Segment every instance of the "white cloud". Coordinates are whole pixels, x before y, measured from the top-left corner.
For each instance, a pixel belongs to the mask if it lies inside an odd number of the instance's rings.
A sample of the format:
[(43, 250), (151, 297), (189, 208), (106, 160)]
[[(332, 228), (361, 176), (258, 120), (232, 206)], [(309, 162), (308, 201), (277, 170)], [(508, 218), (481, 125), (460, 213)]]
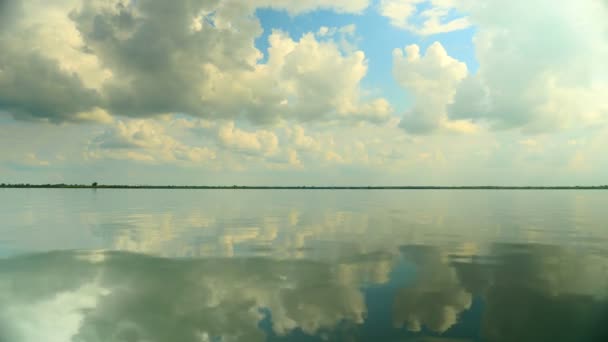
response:
[(298, 149), (306, 151), (318, 151), (321, 149), (321, 145), (319, 141), (313, 137), (306, 134), (304, 128), (300, 125), (296, 125), (291, 128), (287, 128), (286, 132), (292, 144)]
[(367, 72), (367, 62), (363, 51), (357, 51), (344, 53), (334, 41), (318, 41), (312, 33), (305, 34), (299, 41), (294, 41), (284, 32), (276, 31), (270, 36), (269, 59), (268, 65), (259, 67), (259, 75), (268, 75), (280, 85), (282, 89), (278, 99), (282, 100), (275, 104), (276, 110), (284, 112), (284, 118), (303, 121), (339, 119), (344, 120), (367, 120), (375, 122), (387, 121), (391, 113), (391, 107), (385, 99), (374, 99), (370, 101), (364, 101), (361, 94), (360, 83)]
[(322, 37), (333, 34), (330, 28), (326, 26), (321, 26), (323, 27), (320, 27), (317, 33), (317, 35)]
[(108, 124), (113, 122), (114, 118), (107, 111), (99, 107), (95, 107), (91, 109), (92, 110), (76, 113), (74, 117), (74, 121), (78, 122), (83, 121), (90, 121), (100, 123)]
[(118, 121), (92, 140), (88, 146), (87, 157), (94, 159), (112, 159), (154, 162), (177, 162), (204, 163), (216, 158), (215, 152), (207, 147), (191, 146), (177, 140), (166, 133), (163, 125), (152, 120), (130, 120), (126, 121)]
[[(408, 30), (420, 35), (430, 35), (460, 30), (467, 28), (472, 25), (466, 17), (450, 18), (451, 11), (455, 10), (455, 3), (458, 1), (450, 0), (381, 0), (379, 7), (380, 14), (388, 18), (393, 26), (403, 29)], [(429, 5), (429, 9), (419, 10), (417, 6)], [(423, 23), (417, 24), (415, 19), (421, 19)]]
[(334, 151), (330, 151), (332, 150), (325, 152), (325, 160), (329, 162), (332, 162), (340, 164), (346, 163), (346, 160), (341, 155)]
[(298, 154), (296, 150), (291, 149), (291, 150), (288, 151), (288, 162), (290, 165), (297, 166), (301, 166), (302, 164), (301, 160), (299, 159)]
[[(259, 7), (269, 7), (277, 9), (283, 9), (287, 11), (291, 14), (300, 14), (318, 9), (326, 9), (333, 10), (339, 13), (360, 13), (370, 6), (370, 0), (303, 0), (295, 1), (273, 0), (254, 0), (249, 2), (252, 6)], [(232, 1), (240, 2), (240, 0), (234, 0)]]
[(50, 162), (49, 161), (40, 159), (35, 153), (27, 153), (24, 158), (19, 161), (19, 163), (25, 166), (38, 167), (45, 167), (50, 166)]
[(271, 155), (276, 153), (279, 147), (278, 138), (273, 132), (266, 130), (259, 130), (252, 132), (248, 132), (235, 127), (235, 123), (233, 121), (220, 125), (218, 132), (218, 140), (222, 146), (230, 149), (234, 151), (267, 155)]
[(429, 133), (442, 127), (454, 130), (467, 131), (475, 130), (465, 124), (456, 124), (449, 122), (447, 114), (447, 107), (453, 100), (457, 85), (465, 78), (468, 72), (465, 64), (449, 56), (443, 47), (439, 42), (435, 42), (427, 50), (423, 57), (417, 45), (411, 45), (403, 49), (396, 49), (393, 54), (394, 61), (393, 72), (395, 78), (402, 87), (414, 95), (414, 105), (405, 115), (400, 126), (411, 133)]
[(450, 110), (450, 117), (486, 121), (498, 128), (522, 128), (528, 132), (540, 132), (603, 122), (608, 116), (608, 106), (603, 96), (608, 90), (608, 46), (605, 41), (608, 30), (605, 7), (598, 0), (568, 2), (557, 5), (553, 1), (537, 0), (524, 3), (515, 3), (500, 1), (463, 1), (461, 8), (470, 14), (470, 19), (478, 29), (474, 40), (479, 68), (476, 74), (470, 76), (459, 86), (454, 103)]
[(354, 24), (349, 24), (338, 29), (338, 32), (348, 35), (354, 35), (356, 32), (356, 25)]

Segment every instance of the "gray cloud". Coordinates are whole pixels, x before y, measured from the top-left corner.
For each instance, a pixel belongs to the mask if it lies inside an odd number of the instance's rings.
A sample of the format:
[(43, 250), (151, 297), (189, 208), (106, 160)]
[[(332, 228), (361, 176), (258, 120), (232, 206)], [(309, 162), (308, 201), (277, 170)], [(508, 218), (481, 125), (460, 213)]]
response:
[[(282, 119), (307, 121), (332, 119), (383, 122), (388, 119), (392, 108), (385, 99), (361, 99), (360, 82), (368, 70), (364, 52), (342, 49), (341, 44), (331, 41), (318, 41), (312, 33), (295, 40), (278, 31), (270, 37), (269, 63), (260, 63), (263, 56), (253, 43), (262, 33), (261, 25), (254, 12), (260, 6), (287, 10), (294, 15), (319, 8), (358, 13), (368, 6), (368, 0), (332, 3), (322, 0), (298, 2), (293, 5), (272, 1), (245, 2), (228, 0), (184, 0), (168, 2), (159, 0), (125, 1), (121, 0), (101, 1), (62, 0), (51, 4), (34, 0), (10, 12), (14, 18), (0, 36), (0, 49), (4, 50), (0, 62), (0, 110), (8, 111), (17, 119), (40, 118), (55, 122), (93, 120), (108, 121), (109, 115), (148, 117), (172, 113), (180, 113), (212, 119), (245, 119), (256, 124), (272, 124)], [(16, 1), (10, 1), (3, 6), (12, 8)]]
[(43, 56), (36, 52), (27, 53), (20, 47), (12, 47), (5, 37), (0, 37), (0, 48), (2, 52), (0, 56), (0, 109), (11, 113), (15, 118), (28, 120), (41, 119), (47, 119), (53, 122), (70, 121), (83, 121), (79, 114), (92, 110), (100, 101), (99, 95), (95, 90), (86, 88), (78, 75), (67, 73), (61, 70), (57, 62)]
[[(87, 48), (100, 58), (104, 66), (113, 71), (113, 77), (103, 88), (112, 112), (133, 116), (147, 116), (172, 112), (181, 112), (199, 116), (218, 116), (216, 108), (203, 100), (201, 94), (201, 85), (207, 83), (209, 76), (203, 65), (209, 64), (227, 73), (246, 70), (251, 67), (258, 53), (251, 43), (261, 32), (260, 23), (240, 12), (246, 9), (235, 6), (219, 7), (219, 1), (178, 1), (172, 2), (144, 0), (127, 6), (118, 2), (111, 6), (98, 2), (86, 2), (80, 11), (72, 12), (71, 17), (75, 22)], [(213, 13), (199, 18), (201, 27), (198, 32), (190, 28), (199, 13)]]
[(8, 27), (12, 24), (15, 17), (13, 14), (17, 13), (21, 10), (20, 3), (12, 0), (0, 0), (0, 28)]

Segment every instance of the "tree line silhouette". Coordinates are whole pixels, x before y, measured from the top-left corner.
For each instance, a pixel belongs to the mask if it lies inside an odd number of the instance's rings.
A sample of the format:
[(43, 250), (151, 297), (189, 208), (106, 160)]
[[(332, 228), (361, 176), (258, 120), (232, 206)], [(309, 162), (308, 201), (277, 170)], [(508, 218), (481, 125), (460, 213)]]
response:
[(53, 184), (41, 184), (19, 183), (13, 184), (1, 183), (0, 188), (46, 188), (69, 189), (194, 189), (232, 189), (255, 190), (270, 190), (275, 189), (279, 190), (283, 189), (288, 190), (578, 190), (603, 190), (608, 189), (608, 185), (588, 186), (244, 186), (234, 185), (230, 186), (216, 185), (198, 186), (190, 185), (107, 185), (94, 182), (90, 184), (67, 184), (63, 183)]

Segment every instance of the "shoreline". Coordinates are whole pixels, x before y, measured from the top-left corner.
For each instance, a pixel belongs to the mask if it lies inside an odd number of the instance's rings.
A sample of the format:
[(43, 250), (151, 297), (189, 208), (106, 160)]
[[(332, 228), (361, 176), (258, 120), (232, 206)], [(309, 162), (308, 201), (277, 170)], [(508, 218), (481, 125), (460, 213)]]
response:
[(101, 189), (111, 189), (162, 190), (608, 190), (608, 186), (169, 186), (139, 185), (82, 185), (76, 184), (72, 185), (66, 184), (39, 185), (19, 184), (5, 184), (0, 186), (0, 189)]

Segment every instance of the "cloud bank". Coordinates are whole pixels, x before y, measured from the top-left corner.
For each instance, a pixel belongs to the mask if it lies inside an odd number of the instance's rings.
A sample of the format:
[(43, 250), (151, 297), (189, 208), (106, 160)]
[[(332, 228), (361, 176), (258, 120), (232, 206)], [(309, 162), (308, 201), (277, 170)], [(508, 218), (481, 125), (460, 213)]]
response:
[(21, 2), (9, 1), (5, 6), (14, 18), (0, 36), (0, 48), (4, 51), (0, 61), (0, 109), (8, 111), (17, 119), (40, 119), (55, 122), (95, 120), (102, 121), (109, 115), (129, 116), (142, 118), (174, 113), (182, 113), (201, 118), (244, 119), (256, 124), (275, 123), (279, 120), (295, 120), (299, 121), (343, 119), (385, 121), (392, 111), (385, 98), (364, 99), (360, 84), (367, 71), (367, 61), (362, 51), (344, 51), (332, 40), (318, 41), (312, 32), (294, 40), (285, 33), (277, 31), (270, 35), (268, 62), (262, 62), (263, 53), (254, 46), (254, 40), (262, 34), (261, 24), (253, 14), (256, 8), (267, 7), (286, 10), (294, 15), (321, 8), (357, 13), (367, 8), (367, 1), (341, 2), (307, 1), (288, 4), (277, 1), (259, 1), (255, 2), (182, 0), (169, 3), (160, 0), (126, 1), (89, 1), (63, 0), (46, 6), (36, 1)]
[[(536, 0), (523, 4), (473, 0), (293, 1), (265, 0), (194, 0), (164, 1), (4, 0), (0, 12), (0, 170), (11, 181), (52, 182), (77, 178), (87, 183), (95, 170), (118, 166), (137, 172), (166, 169), (169, 164), (180, 170), (196, 169), (183, 182), (200, 182), (200, 178), (213, 179), (233, 171), (231, 184), (247, 181), (265, 183), (278, 180), (295, 183), (428, 184), (550, 184), (600, 183), (608, 162), (601, 152), (605, 142), (608, 105), (602, 95), (608, 92), (607, 2), (594, 0), (558, 5), (549, 0)], [(295, 22), (309, 22), (304, 29), (275, 22), (260, 9)], [(340, 23), (334, 27), (317, 16), (321, 12)], [(166, 175), (150, 179), (153, 184), (165, 181)], [(255, 180), (244, 172), (264, 174)], [(514, 144), (534, 139), (537, 145)], [(380, 18), (382, 25), (369, 26)]]

